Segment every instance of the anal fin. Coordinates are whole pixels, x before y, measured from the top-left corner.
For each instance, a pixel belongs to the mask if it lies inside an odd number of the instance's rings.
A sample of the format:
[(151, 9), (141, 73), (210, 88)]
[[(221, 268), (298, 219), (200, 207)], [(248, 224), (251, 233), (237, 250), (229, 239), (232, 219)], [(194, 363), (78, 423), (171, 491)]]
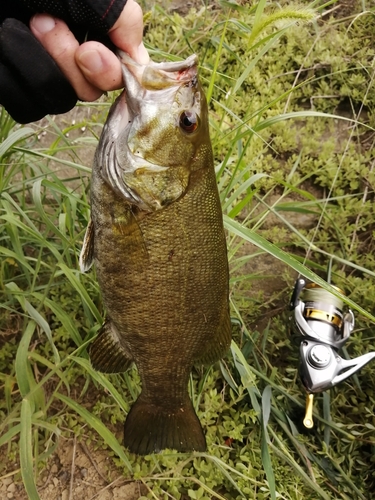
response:
[(89, 352), (90, 358), (93, 368), (101, 372), (108, 373), (118, 373), (126, 371), (130, 366), (132, 362), (131, 356), (120, 343), (117, 331), (115, 327), (110, 321), (106, 321), (100, 329), (98, 336), (89, 348)]

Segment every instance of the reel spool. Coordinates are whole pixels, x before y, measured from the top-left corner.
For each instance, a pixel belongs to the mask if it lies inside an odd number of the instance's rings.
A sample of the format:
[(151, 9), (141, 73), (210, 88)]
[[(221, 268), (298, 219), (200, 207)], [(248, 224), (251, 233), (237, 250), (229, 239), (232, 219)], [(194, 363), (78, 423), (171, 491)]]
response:
[[(296, 282), (292, 296), (290, 306), (292, 313), (290, 318), (292, 333), (299, 343), (300, 355), (300, 377), (308, 393), (306, 401), (306, 409), (304, 421), (304, 425), (309, 428), (313, 427), (312, 410), (314, 393), (318, 393), (336, 385), (355, 373), (375, 357), (375, 351), (351, 360), (344, 359), (338, 354), (338, 350), (345, 344), (354, 328), (355, 320), (352, 310), (345, 307), (343, 300), (313, 283), (307, 285), (304, 279), (300, 278)], [(332, 287), (343, 296), (344, 292), (337, 287)]]

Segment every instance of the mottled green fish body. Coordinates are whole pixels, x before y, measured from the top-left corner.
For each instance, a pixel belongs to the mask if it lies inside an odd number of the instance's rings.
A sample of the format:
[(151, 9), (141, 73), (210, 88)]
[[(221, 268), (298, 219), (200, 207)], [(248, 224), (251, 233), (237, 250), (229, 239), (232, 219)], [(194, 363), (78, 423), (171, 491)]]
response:
[(139, 65), (121, 53), (126, 89), (111, 108), (94, 160), (91, 191), (91, 218), (81, 255), (81, 269), (86, 271), (94, 261), (108, 319), (90, 349), (90, 357), (94, 368), (106, 372), (122, 372), (133, 362), (137, 365), (142, 381), (142, 392), (130, 411), (125, 422), (124, 445), (136, 454), (147, 454), (169, 448), (180, 451), (205, 450), (206, 446), (204, 435), (188, 394), (188, 380), (193, 363), (212, 363), (222, 357), (229, 347), (231, 336), (228, 296), (228, 265), (220, 202), (217, 189), (208, 127), (207, 104), (197, 77), (197, 60), (195, 55), (182, 62)]

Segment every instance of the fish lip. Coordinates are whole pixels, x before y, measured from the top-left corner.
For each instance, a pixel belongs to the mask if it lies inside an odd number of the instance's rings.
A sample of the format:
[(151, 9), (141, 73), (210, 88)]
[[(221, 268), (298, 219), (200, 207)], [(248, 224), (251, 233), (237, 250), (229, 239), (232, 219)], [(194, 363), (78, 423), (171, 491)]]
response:
[(198, 66), (198, 56), (195, 54), (193, 54), (184, 60), (178, 61), (169, 61), (161, 62), (157, 63), (151, 60), (147, 64), (143, 65), (138, 63), (133, 59), (125, 52), (117, 48), (117, 55), (121, 63), (127, 66), (131, 66), (136, 68), (145, 67), (151, 67), (161, 71), (170, 72), (177, 72), (186, 70)]
[[(186, 59), (181, 61), (172, 61), (156, 63), (151, 60), (146, 64), (140, 64), (133, 59), (124, 51), (117, 49), (117, 55), (121, 63), (124, 81), (124, 90), (123, 94), (126, 95), (126, 103), (124, 98), (123, 102), (127, 108), (129, 124), (141, 111), (142, 101), (147, 100), (149, 91), (155, 91), (190, 84), (195, 87), (197, 83), (198, 67), (198, 56), (194, 53)], [(119, 127), (124, 124), (122, 120), (118, 121), (114, 120), (114, 125), (117, 126), (116, 137), (124, 131)], [(117, 112), (114, 116), (121, 113), (121, 103), (119, 103)]]
[(159, 90), (170, 87), (174, 87), (190, 83), (195, 86), (196, 85), (198, 69), (198, 56), (194, 53), (186, 59), (181, 61), (172, 61), (155, 63), (151, 60), (146, 64), (140, 64), (133, 59), (125, 52), (118, 49), (117, 54), (121, 63), (124, 77), (124, 91), (118, 99), (117, 105), (113, 106), (111, 114), (107, 119), (108, 129), (115, 141), (121, 133), (123, 138), (127, 138), (130, 128), (130, 124), (139, 112), (141, 103), (147, 96), (147, 90), (157, 90), (154, 88), (150, 88), (150, 83), (154, 77), (160, 86)]
[(194, 53), (185, 60), (177, 61), (170, 61), (157, 63), (151, 60), (146, 64), (139, 64), (126, 53), (118, 49), (117, 55), (121, 63), (125, 87), (128, 97), (133, 97), (135, 100), (137, 96), (136, 88), (141, 88), (145, 91), (150, 90), (159, 90), (180, 85), (185, 85), (191, 82), (195, 85), (197, 80), (198, 68), (198, 56)]

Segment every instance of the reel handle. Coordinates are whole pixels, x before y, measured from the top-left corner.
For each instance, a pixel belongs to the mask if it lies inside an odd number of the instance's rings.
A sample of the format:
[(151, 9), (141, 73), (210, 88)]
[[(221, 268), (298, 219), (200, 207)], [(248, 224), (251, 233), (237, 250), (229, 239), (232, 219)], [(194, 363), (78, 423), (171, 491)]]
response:
[(313, 415), (313, 403), (314, 395), (312, 394), (307, 394), (306, 398), (306, 402), (305, 415), (303, 422), (304, 426), (309, 429), (313, 428), (314, 424), (313, 419), (312, 413)]

